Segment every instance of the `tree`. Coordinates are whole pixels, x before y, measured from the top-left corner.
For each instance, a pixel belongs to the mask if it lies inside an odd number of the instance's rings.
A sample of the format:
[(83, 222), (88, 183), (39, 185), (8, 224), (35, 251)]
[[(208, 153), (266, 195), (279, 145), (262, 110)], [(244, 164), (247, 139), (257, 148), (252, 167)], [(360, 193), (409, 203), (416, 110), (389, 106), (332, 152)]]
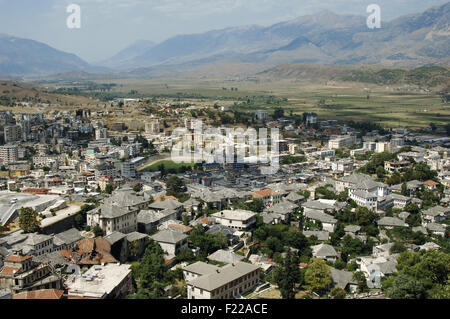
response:
[(430, 251), (412, 252), (408, 251), (401, 253), (397, 260), (399, 264), (395, 265), (398, 271), (382, 282), (383, 291), (391, 298), (434, 298), (438, 289), (448, 285), (448, 280), (450, 273), (450, 255), (444, 251), (428, 250)]
[(281, 266), (275, 269), (274, 277), (273, 277), (278, 286), (280, 290), (281, 295), (283, 299), (295, 299), (295, 284), (300, 283), (301, 279), (301, 273), (298, 265), (299, 263), (298, 257), (289, 249), (285, 257), (282, 261)]
[(75, 223), (75, 227), (78, 229), (82, 229), (83, 228), (84, 220), (83, 216), (80, 212), (80, 214), (77, 214), (74, 219)]
[(181, 197), (184, 192), (186, 191), (186, 187), (184, 182), (179, 177), (175, 176), (171, 176), (166, 182), (167, 192), (168, 195), (172, 195), (177, 197)]
[(105, 187), (105, 193), (110, 194), (112, 193), (114, 189), (113, 185), (108, 183)]
[(332, 289), (330, 293), (330, 297), (333, 299), (345, 299), (345, 298), (347, 294), (345, 290), (339, 287), (336, 287)]
[(278, 109), (275, 109), (274, 114), (274, 119), (278, 119), (284, 117), (284, 109), (280, 108), (276, 108)]
[(421, 299), (425, 298), (425, 289), (424, 284), (410, 276), (403, 274), (399, 274), (393, 281), (391, 287), (386, 290), (386, 293), (389, 298), (396, 299)]
[(104, 234), (103, 230), (98, 226), (100, 225), (95, 225), (92, 229), (93, 234), (94, 232), (95, 237), (100, 237), (104, 235)]
[(403, 183), (401, 189), (401, 194), (404, 196), (408, 196), (408, 191), (407, 184), (405, 183)]
[(391, 248), (390, 249), (390, 253), (393, 254), (400, 253), (406, 251), (406, 248), (403, 243), (399, 242), (395, 242)]
[(378, 178), (384, 178), (385, 172), (384, 168), (381, 166), (380, 166), (376, 168), (376, 173)]
[(355, 271), (353, 275), (353, 280), (357, 281), (358, 285), (358, 290), (360, 293), (364, 292), (368, 289), (366, 277), (362, 271)]
[(437, 127), (435, 123), (430, 123), (429, 126), (432, 131), (436, 131)]
[(305, 282), (307, 289), (320, 295), (326, 292), (332, 281), (329, 267), (324, 260), (319, 259), (315, 258), (312, 258), (310, 264), (307, 266), (305, 274)]
[(37, 232), (40, 228), (40, 223), (38, 219), (38, 213), (33, 209), (29, 207), (23, 207), (20, 209), (19, 218), (19, 227), (26, 233), (30, 233)]
[(164, 260), (164, 252), (158, 243), (151, 241), (147, 247), (144, 254), (139, 263), (138, 266), (133, 269), (133, 276), (138, 283), (137, 292), (134, 298), (141, 299), (159, 299), (164, 297), (164, 288), (170, 281), (169, 277), (170, 275)]

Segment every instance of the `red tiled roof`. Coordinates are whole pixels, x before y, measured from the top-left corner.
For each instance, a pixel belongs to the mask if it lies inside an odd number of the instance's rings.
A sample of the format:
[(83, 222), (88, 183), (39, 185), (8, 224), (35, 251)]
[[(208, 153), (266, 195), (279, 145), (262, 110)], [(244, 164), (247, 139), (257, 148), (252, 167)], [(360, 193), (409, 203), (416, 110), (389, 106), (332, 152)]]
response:
[(61, 299), (63, 295), (63, 291), (62, 290), (52, 289), (41, 289), (43, 290), (39, 290), (24, 292), (13, 295), (12, 299)]
[(3, 261), (8, 262), (22, 262), (24, 261), (32, 258), (32, 256), (21, 256), (13, 255), (8, 257)]
[(166, 196), (162, 197), (158, 197), (153, 200), (156, 202), (162, 201), (169, 200), (169, 199), (178, 201), (178, 198), (177, 198), (173, 196)]
[(30, 189), (26, 189), (22, 192), (28, 193), (41, 194), (47, 194), (50, 190), (46, 188), (41, 189), (37, 188), (28, 188)]
[(12, 275), (19, 269), (17, 268), (7, 266), (5, 266), (0, 273), (0, 274), (5, 275)]
[(188, 226), (177, 224), (169, 224), (168, 227), (172, 228), (176, 228), (181, 229), (187, 232), (191, 231), (193, 228)]
[(427, 186), (436, 186), (440, 184), (436, 182), (431, 180), (429, 180), (423, 183), (423, 184)]
[(273, 195), (275, 193), (271, 190), (269, 189), (265, 189), (263, 190), (255, 191), (254, 194), (255, 194), (262, 197)]

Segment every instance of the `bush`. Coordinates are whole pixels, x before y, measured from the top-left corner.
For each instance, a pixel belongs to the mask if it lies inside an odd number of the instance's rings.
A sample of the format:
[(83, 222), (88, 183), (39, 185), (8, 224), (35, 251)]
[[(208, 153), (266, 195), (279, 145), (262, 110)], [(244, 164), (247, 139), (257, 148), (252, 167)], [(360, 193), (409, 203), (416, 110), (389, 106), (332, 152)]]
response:
[(345, 298), (347, 294), (345, 290), (339, 287), (336, 287), (332, 289), (330, 293), (330, 297), (333, 299), (345, 299)]

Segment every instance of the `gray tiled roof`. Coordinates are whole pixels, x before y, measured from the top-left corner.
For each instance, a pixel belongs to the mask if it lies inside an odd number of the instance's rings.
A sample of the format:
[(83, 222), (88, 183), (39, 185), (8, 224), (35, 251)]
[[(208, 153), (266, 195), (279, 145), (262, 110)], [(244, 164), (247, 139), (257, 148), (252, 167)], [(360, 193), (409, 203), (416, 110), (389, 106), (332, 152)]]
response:
[(163, 230), (150, 237), (154, 240), (158, 242), (170, 243), (174, 244), (179, 242), (187, 238), (188, 236), (180, 232), (173, 231), (169, 230)]
[(394, 217), (383, 217), (378, 221), (378, 225), (381, 226), (395, 226), (404, 227), (408, 227), (408, 225), (402, 220), (398, 218)]
[(445, 232), (446, 227), (444, 225), (436, 223), (428, 223), (426, 226), (426, 228), (432, 231), (439, 232)]
[(216, 261), (230, 264), (231, 263), (235, 263), (244, 259), (244, 256), (239, 255), (229, 250), (225, 250), (221, 249), (211, 254), (207, 257), (209, 260), (213, 260)]
[(303, 234), (307, 237), (316, 236), (318, 240), (322, 241), (329, 240), (330, 236), (328, 231), (310, 230), (312, 231), (303, 231)]
[(128, 234), (127, 233), (126, 237), (129, 242), (131, 242), (151, 237), (149, 235), (137, 232), (132, 232)]
[(108, 242), (112, 245), (126, 237), (128, 236), (120, 232), (116, 231), (115, 231), (110, 234), (104, 237)]
[(337, 222), (337, 220), (330, 215), (320, 212), (313, 211), (309, 211), (304, 213), (305, 217), (323, 222), (332, 224), (336, 224)]
[(357, 225), (347, 225), (346, 227), (345, 225), (344, 231), (346, 232), (350, 232), (355, 233), (361, 230), (361, 226)]
[(80, 231), (74, 228), (70, 229), (65, 231), (54, 235), (54, 243), (57, 245), (66, 244), (66, 245), (74, 243), (84, 238), (82, 236)]
[(210, 264), (200, 261), (194, 263), (187, 266), (183, 267), (183, 270), (189, 272), (197, 274), (203, 276), (201, 275), (206, 275), (215, 273), (216, 271), (220, 269), (220, 267)]
[(442, 214), (444, 215), (450, 213), (450, 207), (434, 206), (422, 212), (422, 214), (427, 215), (434, 217)]
[(133, 206), (141, 204), (148, 201), (143, 198), (145, 197), (135, 195), (133, 191), (128, 189), (123, 189), (125, 190), (119, 190), (114, 192), (111, 197), (107, 198), (104, 202), (108, 204), (114, 204), (120, 206)]
[(230, 264), (220, 269), (218, 273), (214, 273), (207, 275), (201, 276), (189, 282), (189, 284), (199, 288), (207, 291), (211, 291), (225, 285), (226, 284), (243, 276), (258, 269), (260, 267), (247, 263), (243, 262), (239, 262), (234, 264)]
[(333, 257), (337, 256), (337, 253), (333, 246), (326, 244), (318, 244), (320, 245), (313, 246), (311, 247), (313, 251), (313, 256), (318, 257)]
[(175, 200), (169, 199), (164, 201), (159, 201), (155, 202), (150, 205), (150, 208), (155, 209), (161, 210), (168, 209), (177, 209), (182, 206), (183, 206), (183, 204)]
[(100, 211), (102, 219), (103, 218), (117, 218), (126, 215), (130, 213), (129, 209), (127, 207), (123, 207), (108, 203), (106, 203), (97, 208), (98, 209), (92, 212), (94, 213)]
[(353, 280), (353, 273), (348, 271), (335, 269), (336, 268), (331, 267), (330, 270), (330, 274), (335, 285), (340, 288), (344, 289), (346, 288), (348, 284), (357, 284), (357, 281)]
[(304, 196), (300, 195), (295, 192), (292, 192), (284, 198), (288, 199), (286, 200), (295, 201), (303, 200), (304, 198)]

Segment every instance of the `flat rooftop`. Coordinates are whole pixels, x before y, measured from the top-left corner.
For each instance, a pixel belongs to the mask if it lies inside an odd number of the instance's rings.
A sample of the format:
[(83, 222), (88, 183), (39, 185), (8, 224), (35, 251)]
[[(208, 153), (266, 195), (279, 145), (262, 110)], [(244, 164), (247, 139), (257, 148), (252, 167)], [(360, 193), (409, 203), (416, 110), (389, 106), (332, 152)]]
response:
[(66, 283), (68, 290), (68, 294), (72, 295), (95, 298), (104, 298), (114, 290), (131, 272), (131, 265), (125, 264), (117, 264), (112, 263), (101, 266), (102, 265), (94, 265), (87, 271), (80, 276), (76, 277), (70, 276)]

